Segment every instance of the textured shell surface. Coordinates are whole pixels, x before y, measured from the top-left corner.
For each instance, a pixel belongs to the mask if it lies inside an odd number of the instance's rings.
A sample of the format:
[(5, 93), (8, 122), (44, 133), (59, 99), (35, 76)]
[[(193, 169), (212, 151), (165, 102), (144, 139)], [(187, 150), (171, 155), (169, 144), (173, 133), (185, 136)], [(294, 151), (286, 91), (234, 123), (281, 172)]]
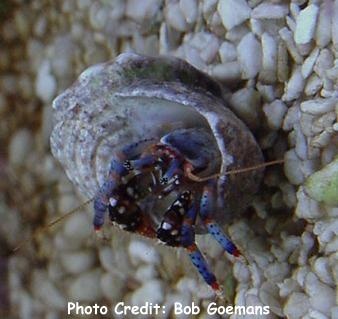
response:
[[(147, 57), (125, 52), (112, 61), (92, 66), (83, 72), (72, 86), (54, 100), (54, 126), (51, 136), (51, 151), (63, 166), (69, 178), (80, 192), (88, 198), (94, 197), (107, 175), (113, 154), (123, 146), (147, 138), (153, 138), (159, 141), (165, 134), (181, 128), (205, 128), (211, 132), (221, 156), (217, 171), (211, 173), (223, 173), (228, 170), (254, 166), (263, 162), (263, 157), (260, 149), (252, 134), (242, 121), (235, 116), (227, 106), (222, 94), (221, 86), (207, 75), (199, 71), (184, 61), (173, 57)], [(259, 169), (239, 174), (232, 174), (218, 178), (226, 187), (217, 218), (225, 219), (224, 211), (234, 213), (246, 205), (257, 190), (264, 171)]]

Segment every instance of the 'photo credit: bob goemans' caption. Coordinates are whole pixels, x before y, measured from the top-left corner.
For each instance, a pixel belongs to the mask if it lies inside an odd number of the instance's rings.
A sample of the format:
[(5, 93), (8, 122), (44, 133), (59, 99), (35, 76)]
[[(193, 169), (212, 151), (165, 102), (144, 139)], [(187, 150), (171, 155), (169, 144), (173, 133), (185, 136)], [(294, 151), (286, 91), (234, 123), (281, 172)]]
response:
[[(143, 315), (155, 316), (157, 315), (162, 316), (166, 314), (172, 313), (176, 315), (196, 315), (200, 314), (202, 310), (199, 305), (193, 302), (188, 305), (178, 301), (170, 308), (160, 304), (148, 302), (146, 302), (142, 305), (129, 305), (122, 301), (117, 303), (111, 307), (104, 305), (94, 304), (90, 305), (81, 303), (76, 301), (67, 303), (67, 315), (72, 315), (89, 316), (92, 318), (95, 316), (105, 316), (114, 318), (117, 316), (127, 316), (129, 317)], [(210, 302), (206, 308), (207, 315), (254, 315), (261, 316), (270, 314), (270, 310), (269, 306), (245, 306), (223, 305), (219, 305), (215, 302)]]

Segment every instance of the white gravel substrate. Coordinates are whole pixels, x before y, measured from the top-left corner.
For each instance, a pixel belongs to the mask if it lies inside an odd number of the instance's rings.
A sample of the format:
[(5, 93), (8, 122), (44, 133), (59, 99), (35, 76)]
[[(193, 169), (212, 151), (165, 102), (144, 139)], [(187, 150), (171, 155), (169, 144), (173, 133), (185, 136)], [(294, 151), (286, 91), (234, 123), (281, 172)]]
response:
[[(278, 166), (268, 169), (262, 190), (253, 203), (255, 210), (254, 216), (237, 219), (226, 229), (248, 259), (248, 263), (228, 258), (208, 236), (199, 239), (199, 243), (224, 287), (227, 300), (218, 300), (219, 305), (269, 305), (272, 313), (264, 318), (338, 318), (336, 287), (338, 276), (338, 208), (318, 202), (308, 196), (303, 184), (310, 175), (332, 161), (337, 154), (338, 80), (338, 1), (329, 0), (295, 1), (265, 0), (169, 0), (165, 1), (107, 0), (89, 1), (85, 0), (35, 1), (30, 4), (17, 0), (18, 5), (0, 25), (5, 50), (0, 51), (0, 110), (1, 136), (7, 137), (8, 149), (0, 153), (0, 167), (6, 167), (8, 180), (6, 192), (16, 197), (11, 203), (2, 195), (0, 232), (10, 248), (30, 234), (40, 221), (51, 220), (78, 205), (81, 201), (56, 162), (52, 159), (48, 149), (48, 139), (51, 127), (51, 100), (72, 83), (83, 69), (92, 64), (113, 58), (121, 52), (130, 51), (149, 55), (168, 54), (178, 56), (222, 82), (231, 107), (256, 133), (262, 148), (271, 159), (285, 157), (284, 171)], [(31, 248), (28, 244), (10, 257), (7, 290), (12, 302), (5, 312), (8, 318), (66, 318), (66, 301), (113, 306), (119, 301), (139, 305), (147, 301), (166, 305), (169, 310), (175, 301), (189, 304), (193, 301), (201, 307), (199, 318), (220, 318), (206, 313), (207, 305), (216, 298), (194, 270), (184, 252), (171, 249), (115, 229), (105, 229), (111, 240), (103, 242), (94, 238), (91, 228), (92, 208), (87, 207), (37, 238)], [(170, 310), (160, 318), (170, 318)]]

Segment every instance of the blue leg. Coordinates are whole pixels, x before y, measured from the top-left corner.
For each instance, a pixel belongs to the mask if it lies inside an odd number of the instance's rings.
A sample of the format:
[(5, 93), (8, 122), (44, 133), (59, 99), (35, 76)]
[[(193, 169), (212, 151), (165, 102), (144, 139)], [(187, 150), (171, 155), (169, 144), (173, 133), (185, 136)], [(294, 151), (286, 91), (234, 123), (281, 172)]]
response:
[(161, 178), (160, 182), (162, 185), (169, 184), (167, 183), (171, 184), (172, 181), (171, 181), (174, 176), (177, 175), (181, 175), (182, 170), (181, 169), (182, 161), (179, 159), (175, 158), (171, 160), (167, 170), (163, 176)]
[(94, 203), (94, 213), (93, 224), (95, 231), (99, 232), (101, 228), (104, 223), (105, 214), (108, 207), (108, 201), (105, 195), (100, 193), (99, 193), (95, 196)]
[[(128, 166), (128, 160), (135, 157), (139, 155), (143, 152), (144, 148), (151, 144), (149, 143), (154, 143), (154, 139), (146, 139), (141, 141), (133, 143), (124, 147), (123, 147), (121, 151), (116, 153), (111, 161), (108, 177), (107, 178), (98, 192), (94, 199), (94, 216), (93, 223), (95, 231), (99, 231), (104, 223), (105, 216), (109, 203), (110, 198), (112, 197), (115, 190), (120, 186), (122, 177), (128, 175), (132, 168)], [(140, 169), (144, 166), (149, 165), (154, 162), (154, 158), (155, 157), (151, 156), (151, 163), (148, 158), (145, 157), (135, 161)]]
[(108, 176), (104, 183), (96, 195), (94, 199), (94, 216), (93, 223), (95, 231), (99, 231), (104, 223), (105, 216), (109, 203), (109, 199), (112, 195), (114, 191), (120, 184), (121, 177), (127, 174), (127, 170), (124, 167), (119, 161), (114, 158), (111, 162), (111, 165)]
[(223, 176), (225, 175), (218, 177), (217, 186), (217, 196), (218, 200), (217, 203), (217, 207), (225, 207), (225, 192), (227, 187), (228, 181), (228, 176)]
[(147, 139), (146, 139), (135, 142), (128, 145), (122, 148), (121, 153), (125, 157), (124, 160), (128, 159), (131, 160), (143, 153), (146, 148), (147, 147), (155, 143), (156, 141), (155, 139), (151, 138)]
[(197, 246), (195, 242), (195, 233), (194, 226), (196, 219), (197, 212), (196, 205), (192, 205), (185, 215), (182, 225), (181, 230), (181, 243), (183, 247), (187, 249), (191, 260), (193, 264), (197, 269), (206, 282), (215, 292), (218, 295), (222, 294), (222, 288), (218, 283), (215, 276), (210, 269), (205, 259)]
[(216, 189), (216, 183), (213, 179), (204, 187), (203, 191), (200, 204), (200, 216), (208, 231), (219, 243), (223, 248), (227, 252), (237, 257), (241, 254), (232, 241), (226, 236), (222, 229), (218, 224), (212, 217), (212, 212), (214, 209)]
[(130, 161), (128, 160), (124, 161), (124, 167), (128, 169), (128, 171), (134, 170), (143, 172), (146, 169), (154, 167), (154, 164), (155, 166), (157, 162), (157, 158), (153, 155), (146, 155), (142, 157), (141, 157), (138, 159)]
[(122, 168), (126, 171), (126, 175), (130, 171), (135, 169), (137, 170), (141, 170), (154, 164), (156, 160), (154, 156), (150, 155), (146, 155), (142, 156), (146, 148), (155, 142), (155, 139), (145, 139), (140, 141), (130, 144), (122, 148), (122, 149), (117, 155), (118, 159), (117, 160)]

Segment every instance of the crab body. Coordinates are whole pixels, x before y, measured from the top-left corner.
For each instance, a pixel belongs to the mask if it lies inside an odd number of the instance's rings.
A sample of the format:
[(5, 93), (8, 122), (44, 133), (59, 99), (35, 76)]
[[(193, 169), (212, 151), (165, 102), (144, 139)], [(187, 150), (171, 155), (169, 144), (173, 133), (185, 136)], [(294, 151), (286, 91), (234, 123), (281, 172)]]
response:
[[(94, 227), (98, 231), (102, 228), (105, 212), (109, 211), (110, 220), (127, 231), (138, 233), (144, 236), (152, 238), (156, 237), (167, 246), (182, 247), (187, 249), (192, 261), (208, 284), (217, 291), (220, 289), (215, 277), (209, 268), (195, 242), (195, 225), (198, 216), (208, 231), (222, 246), (229, 253), (238, 256), (240, 252), (226, 236), (213, 217), (213, 212), (216, 207), (217, 182), (216, 178), (212, 178), (201, 185), (198, 181), (190, 180), (190, 174), (213, 173), (219, 166), (220, 155), (213, 137), (205, 130), (201, 128), (192, 128), (176, 130), (163, 136), (159, 143), (149, 144), (150, 140), (145, 140), (125, 146), (112, 160), (111, 167), (107, 179), (97, 194), (94, 201)], [(163, 214), (158, 212), (162, 219), (158, 226), (146, 213), (146, 203), (162, 200), (171, 193), (175, 194), (175, 199)]]

